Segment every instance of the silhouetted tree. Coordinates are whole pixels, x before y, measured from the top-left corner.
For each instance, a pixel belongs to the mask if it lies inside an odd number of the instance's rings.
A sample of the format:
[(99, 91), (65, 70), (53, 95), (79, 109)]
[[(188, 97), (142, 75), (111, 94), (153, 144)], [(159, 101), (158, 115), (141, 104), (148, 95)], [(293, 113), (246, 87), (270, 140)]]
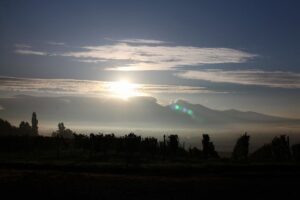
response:
[(289, 137), (284, 135), (279, 136), (281, 137), (275, 137), (272, 141), (272, 151), (274, 159), (278, 161), (286, 161), (291, 159), (291, 155), (289, 143)]
[(135, 152), (137, 152), (139, 149), (141, 141), (141, 137), (140, 136), (136, 136), (134, 133), (130, 133), (127, 135), (125, 135), (125, 146), (126, 150), (130, 152), (130, 153)]
[(204, 157), (207, 158), (209, 154), (210, 149), (209, 145), (210, 147), (210, 139), (208, 134), (203, 134), (202, 137), (203, 135), (202, 144), (202, 149)]
[(232, 158), (236, 160), (247, 160), (248, 156), (249, 148), (249, 141), (250, 137), (251, 136), (247, 135), (247, 132), (239, 138), (238, 139), (236, 143), (232, 154)]
[(256, 161), (269, 161), (273, 160), (272, 147), (272, 145), (270, 144), (264, 144), (264, 145), (256, 150), (250, 155), (250, 159)]
[(101, 135), (102, 135), (101, 139), (103, 140), (99, 142), (101, 143), (99, 144), (102, 144), (103, 148), (102, 148), (105, 154), (108, 150), (114, 151), (115, 149), (116, 151), (116, 145), (115, 147), (116, 143), (115, 145), (116, 141), (116, 138), (114, 133), (110, 133), (112, 134), (104, 134), (106, 135), (100, 134)]
[(19, 131), (21, 135), (28, 135), (28, 136), (32, 134), (32, 129), (29, 123), (24, 121), (22, 121), (19, 126)]
[(168, 146), (171, 153), (176, 154), (178, 150), (179, 144), (179, 140), (178, 135), (169, 135), (168, 138), (169, 139), (168, 142)]
[(152, 137), (148, 137), (144, 138), (141, 142), (141, 147), (144, 153), (148, 153), (152, 155), (153, 158), (154, 155), (157, 151), (157, 146), (158, 142), (156, 138)]
[(294, 160), (299, 161), (300, 161), (300, 144), (296, 144), (294, 145), (293, 145), (291, 149), (292, 149), (293, 156)]
[(18, 132), (16, 127), (11, 125), (8, 121), (1, 119), (0, 120), (0, 135), (2, 136), (7, 135), (5, 136), (13, 135), (17, 135), (18, 133)]
[(89, 145), (89, 140), (88, 136), (81, 134), (75, 134), (74, 132), (73, 136), (74, 134), (74, 148), (79, 149), (88, 149)]
[(89, 144), (90, 148), (89, 155), (90, 158), (94, 156), (95, 152), (95, 136), (92, 132), (89, 136)]
[(251, 159), (255, 160), (256, 161), (287, 161), (291, 159), (291, 154), (289, 144), (289, 137), (288, 137), (284, 135), (279, 136), (281, 137), (276, 137), (272, 140), (271, 144), (266, 144), (262, 147), (257, 150), (251, 155)]
[(202, 144), (203, 148), (203, 150), (202, 150), (204, 158), (206, 159), (210, 157), (215, 158), (219, 158), (219, 156), (217, 152), (216, 153), (214, 145), (211, 141), (210, 143), (210, 138), (208, 134), (203, 134)]
[(166, 158), (166, 136), (164, 133), (163, 138), (163, 144), (161, 146), (162, 151), (163, 155), (163, 160), (167, 159)]
[(75, 132), (74, 132), (70, 129), (65, 129), (65, 130), (62, 136), (64, 138), (73, 139), (74, 137)]
[(64, 123), (62, 122), (60, 123), (58, 123), (58, 133), (61, 135), (64, 133), (65, 129)]
[(197, 158), (202, 158), (203, 156), (203, 155), (202, 151), (195, 147), (191, 148), (190, 146), (189, 151), (190, 156)]
[(125, 135), (124, 140), (125, 149), (126, 155), (126, 159), (127, 165), (128, 163), (139, 164), (140, 159), (138, 154), (135, 154), (140, 151), (141, 137), (134, 134), (134, 133), (130, 133), (127, 135)]
[(38, 135), (38, 122), (37, 117), (35, 112), (33, 112), (32, 115), (32, 131), (33, 135), (36, 135), (34, 136)]
[(65, 127), (63, 122), (59, 122), (61, 123), (58, 123), (58, 130), (52, 133), (53, 138), (54, 137), (57, 137), (58, 136), (62, 138), (66, 138), (70, 139), (74, 138), (75, 131), (74, 133), (73, 131), (69, 129), (65, 129), (67, 128)]

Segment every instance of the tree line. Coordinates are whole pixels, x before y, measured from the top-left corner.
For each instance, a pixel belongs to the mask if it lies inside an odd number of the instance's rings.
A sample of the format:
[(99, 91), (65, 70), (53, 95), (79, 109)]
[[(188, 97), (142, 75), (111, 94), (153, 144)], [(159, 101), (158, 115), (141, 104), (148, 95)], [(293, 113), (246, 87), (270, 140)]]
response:
[[(82, 156), (91, 159), (99, 159), (122, 158), (128, 161), (139, 161), (143, 159), (156, 160), (184, 159), (188, 158), (196, 160), (217, 160), (221, 159), (209, 135), (204, 133), (202, 136), (202, 148), (196, 147), (185, 149), (181, 142), (177, 134), (163, 135), (162, 142), (154, 137), (142, 137), (132, 133), (127, 134), (123, 136), (117, 136), (113, 134), (92, 133), (88, 135), (74, 133), (71, 129), (66, 128), (63, 122), (58, 123), (57, 130), (53, 132), (51, 137), (41, 136), (38, 133), (38, 121), (35, 111), (32, 115), (31, 126), (28, 122), (22, 121), (18, 127), (13, 126), (7, 121), (0, 119), (0, 153), (16, 153), (20, 152), (24, 154), (37, 155), (52, 155), (55, 159), (60, 159), (67, 155), (73, 155), (74, 158)], [(289, 137), (285, 135), (277, 136), (268, 144), (266, 144), (249, 155), (250, 136), (246, 133), (238, 138), (232, 152), (231, 159), (237, 161), (260, 161), (264, 162), (269, 161), (283, 162), (292, 161), (300, 161), (300, 143), (290, 146)]]
[(12, 126), (8, 121), (1, 119), (0, 120), (0, 136), (8, 136), (12, 135), (15, 136), (17, 135), (22, 136), (26, 135), (31, 136), (38, 136), (38, 123), (37, 116), (35, 112), (33, 112), (32, 115), (31, 125), (30, 126), (29, 122), (23, 121), (20, 122), (19, 127)]

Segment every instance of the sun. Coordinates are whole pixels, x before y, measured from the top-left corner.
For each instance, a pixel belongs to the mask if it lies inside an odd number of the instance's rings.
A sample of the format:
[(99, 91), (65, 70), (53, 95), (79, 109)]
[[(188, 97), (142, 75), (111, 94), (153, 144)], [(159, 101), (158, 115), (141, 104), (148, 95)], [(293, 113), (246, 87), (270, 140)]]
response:
[(138, 91), (138, 85), (136, 84), (131, 83), (126, 80), (120, 80), (122, 81), (113, 82), (109, 83), (108, 89), (112, 96), (123, 99), (124, 100), (128, 100), (128, 98), (140, 95)]

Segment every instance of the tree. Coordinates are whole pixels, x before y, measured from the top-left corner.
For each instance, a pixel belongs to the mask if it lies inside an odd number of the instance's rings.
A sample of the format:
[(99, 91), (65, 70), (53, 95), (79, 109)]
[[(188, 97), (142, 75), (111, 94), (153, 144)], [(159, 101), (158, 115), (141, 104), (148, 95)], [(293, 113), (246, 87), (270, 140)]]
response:
[(296, 144), (292, 146), (293, 157), (296, 161), (300, 161), (300, 144)]
[(37, 117), (35, 112), (33, 112), (32, 115), (32, 131), (33, 135), (38, 135), (38, 122)]
[(236, 160), (247, 160), (248, 156), (249, 148), (249, 141), (250, 137), (251, 136), (247, 135), (247, 132), (239, 138), (238, 139), (236, 143), (232, 154), (232, 158)]
[(129, 133), (128, 135), (125, 135), (125, 143), (126, 147), (125, 147), (127, 151), (131, 152), (130, 153), (139, 151), (141, 140), (141, 136), (138, 136), (133, 133)]
[(63, 122), (59, 122), (61, 123), (58, 123), (58, 130), (52, 133), (52, 136), (55, 137), (60, 136), (58, 137), (66, 138), (70, 138), (70, 139), (74, 138), (74, 134), (75, 134), (72, 130), (68, 129), (65, 128), (67, 127), (65, 127)]
[(151, 154), (153, 157), (154, 155), (155, 154), (157, 150), (157, 146), (158, 142), (156, 138), (152, 137), (148, 137), (144, 138), (141, 142), (141, 146), (144, 153)]
[(65, 127), (63, 122), (59, 123), (58, 124), (58, 132), (60, 135), (64, 135), (63, 134), (66, 128)]
[(264, 145), (256, 150), (250, 155), (250, 159), (256, 161), (262, 161), (266, 162), (267, 161), (271, 161), (273, 160), (272, 149), (272, 145), (270, 144), (264, 144)]
[(202, 149), (204, 157), (207, 158), (209, 153), (209, 148), (210, 138), (208, 134), (203, 134), (202, 137), (203, 137), (202, 142)]
[(251, 158), (257, 161), (277, 161), (281, 162), (284, 161), (288, 161), (291, 159), (291, 155), (289, 143), (289, 137), (285, 136), (286, 135), (282, 135), (278, 137), (274, 137), (274, 138), (270, 144), (266, 144), (262, 147), (255, 151), (251, 156)]
[(32, 129), (29, 123), (24, 121), (22, 121), (19, 126), (19, 131), (21, 135), (31, 135), (32, 133)]
[(0, 120), (0, 136), (9, 135), (16, 135), (18, 132), (16, 127), (11, 125), (8, 121), (1, 119)]
[(272, 141), (272, 151), (274, 159), (278, 161), (286, 161), (291, 159), (291, 155), (289, 143), (289, 137), (285, 135), (281, 135), (280, 137), (275, 137)]
[(176, 154), (177, 151), (179, 146), (179, 140), (178, 135), (170, 135), (169, 134), (168, 139), (169, 137), (168, 146), (171, 152), (172, 153)]
[(189, 150), (189, 154), (194, 157), (198, 158), (202, 158), (203, 156), (203, 152), (197, 148), (195, 147), (191, 148), (190, 146)]
[(219, 158), (219, 156), (217, 152), (216, 153), (214, 145), (211, 141), (210, 143), (210, 138), (208, 134), (203, 134), (202, 144), (203, 148), (203, 155), (205, 159), (206, 157), (206, 159), (210, 157), (215, 158)]

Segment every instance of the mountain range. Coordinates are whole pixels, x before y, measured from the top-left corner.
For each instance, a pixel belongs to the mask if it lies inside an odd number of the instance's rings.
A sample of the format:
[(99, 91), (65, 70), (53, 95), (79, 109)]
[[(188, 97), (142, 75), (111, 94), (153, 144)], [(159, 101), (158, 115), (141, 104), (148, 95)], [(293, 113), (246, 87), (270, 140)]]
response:
[(17, 125), (22, 120), (30, 121), (31, 114), (33, 111), (37, 112), (40, 122), (40, 126), (46, 125), (56, 126), (57, 123), (61, 121), (76, 127), (127, 127), (150, 128), (164, 128), (193, 129), (214, 130), (221, 131), (241, 128), (246, 129), (271, 129), (284, 127), (286, 130), (293, 129), (300, 124), (300, 120), (267, 115), (255, 112), (248, 111), (246, 112), (232, 109), (230, 110), (217, 110), (209, 108), (199, 104), (192, 104), (183, 100), (178, 100), (166, 105), (160, 105), (154, 97), (136, 97), (132, 98), (127, 101), (116, 99), (89, 97), (39, 97), (23, 95), (19, 95), (9, 98), (0, 98), (0, 104), (2, 109), (0, 111), (0, 117), (11, 121)]

